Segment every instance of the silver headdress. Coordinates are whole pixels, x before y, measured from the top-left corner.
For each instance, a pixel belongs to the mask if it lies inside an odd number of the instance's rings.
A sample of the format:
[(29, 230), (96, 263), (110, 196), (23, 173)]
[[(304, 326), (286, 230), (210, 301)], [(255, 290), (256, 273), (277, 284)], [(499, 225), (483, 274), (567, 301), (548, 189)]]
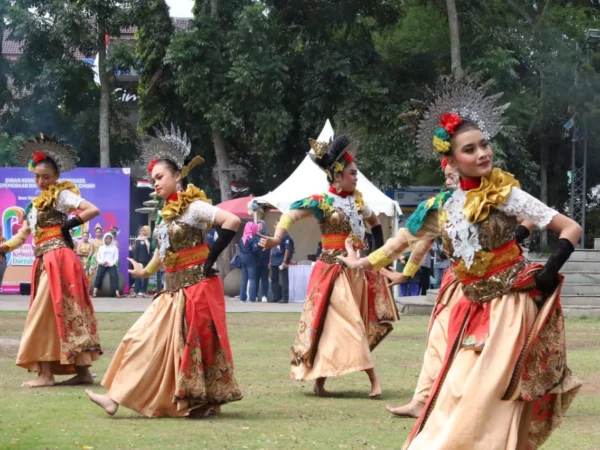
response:
[(156, 137), (147, 136), (143, 136), (141, 140), (142, 154), (142, 159), (145, 166), (149, 167), (154, 162), (161, 159), (166, 159), (172, 161), (182, 172), (182, 177), (185, 178), (191, 169), (204, 162), (203, 158), (199, 156), (194, 157), (190, 163), (184, 166), (185, 160), (189, 155), (191, 151), (191, 142), (188, 138), (186, 133), (182, 133), (179, 128), (172, 124), (170, 130), (165, 126), (155, 130)]
[[(452, 120), (457, 114), (460, 121), (470, 121), (476, 123), (487, 139), (493, 138), (502, 129), (502, 115), (509, 106), (509, 103), (499, 106), (495, 103), (504, 93), (485, 96), (492, 83), (491, 80), (483, 84), (479, 84), (477, 78), (466, 76), (459, 78), (445, 76), (440, 78), (438, 83), (437, 96), (426, 108), (418, 125), (417, 142), (419, 154), (426, 158), (434, 158), (436, 153), (446, 153), (450, 147), (449, 140), (453, 133)], [(445, 127), (441, 124), (442, 116), (447, 117), (450, 125)], [(437, 152), (432, 152), (433, 148)]]
[(69, 171), (75, 168), (79, 159), (76, 152), (70, 145), (58, 140), (53, 136), (48, 136), (41, 133), (35, 140), (31, 140), (24, 143), (21, 148), (17, 151), (16, 158), (19, 163), (26, 166), (33, 171), (36, 164), (47, 158), (51, 159), (56, 165), (60, 173)]

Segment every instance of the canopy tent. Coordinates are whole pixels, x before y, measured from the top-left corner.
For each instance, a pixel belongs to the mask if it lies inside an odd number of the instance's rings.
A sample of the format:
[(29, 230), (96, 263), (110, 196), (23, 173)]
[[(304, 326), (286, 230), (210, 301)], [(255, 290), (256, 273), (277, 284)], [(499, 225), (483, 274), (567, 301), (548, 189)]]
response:
[(249, 214), (248, 209), (248, 204), (255, 198), (250, 196), (251, 197), (242, 197), (229, 200), (221, 203), (217, 205), (219, 208), (232, 213), (239, 217), (241, 219), (250, 220), (254, 218), (253, 214)]
[[(281, 214), (287, 212), (293, 202), (310, 196), (328, 191), (329, 185), (326, 174), (307, 155), (295, 171), (279, 186), (275, 190), (255, 199), (256, 203), (266, 209), (264, 216), (270, 231), (274, 229), (276, 221)], [(359, 171), (357, 188), (363, 195), (364, 201), (378, 216), (383, 228), (386, 239), (397, 232), (398, 216), (402, 214), (400, 207), (397, 202), (384, 194)], [(290, 235), (294, 239), (296, 251), (295, 260), (306, 259), (307, 255), (316, 253), (317, 245), (320, 239), (320, 232), (317, 221), (308, 219), (303, 222), (304, 226), (294, 227), (290, 230)], [(328, 142), (334, 137), (334, 131), (328, 119), (317, 141), (322, 142)], [(279, 211), (268, 211), (270, 206), (274, 207)]]

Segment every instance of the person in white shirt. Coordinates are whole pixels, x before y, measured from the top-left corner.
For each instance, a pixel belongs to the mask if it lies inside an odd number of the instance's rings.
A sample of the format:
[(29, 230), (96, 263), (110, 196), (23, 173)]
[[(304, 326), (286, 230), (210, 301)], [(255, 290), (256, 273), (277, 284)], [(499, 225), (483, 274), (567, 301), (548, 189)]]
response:
[(119, 251), (114, 242), (113, 235), (110, 233), (105, 233), (103, 240), (104, 244), (99, 248), (97, 256), (98, 268), (94, 285), (93, 297), (97, 297), (97, 292), (101, 285), (107, 271), (109, 273), (110, 281), (110, 286), (111, 292), (115, 292), (116, 297), (121, 297), (120, 293), (118, 289), (118, 274), (116, 266), (119, 258)]

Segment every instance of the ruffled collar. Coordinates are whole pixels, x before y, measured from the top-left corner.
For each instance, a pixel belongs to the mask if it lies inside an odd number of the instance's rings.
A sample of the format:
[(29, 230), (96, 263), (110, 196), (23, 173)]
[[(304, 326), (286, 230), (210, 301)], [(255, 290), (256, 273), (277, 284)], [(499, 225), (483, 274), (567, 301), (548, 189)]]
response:
[(203, 201), (208, 203), (212, 203), (210, 199), (208, 199), (204, 191), (196, 187), (192, 184), (188, 184), (186, 191), (176, 192), (176, 199), (173, 200), (171, 195), (167, 200), (167, 204), (161, 209), (161, 218), (165, 221), (172, 221), (175, 217), (183, 215), (191, 203), (198, 200)]
[(513, 175), (498, 168), (494, 168), (489, 176), (481, 178), (479, 186), (466, 191), (466, 198), (465, 205), (463, 209), (465, 216), (470, 223), (476, 223), (485, 220), (488, 216), (492, 207), (496, 208), (506, 201), (513, 187), (520, 188), (520, 184)]
[(62, 181), (51, 186), (42, 192), (31, 202), (34, 207), (39, 211), (46, 210), (44, 209), (55, 207), (57, 204), (59, 194), (64, 190), (69, 190), (77, 195), (81, 195), (79, 189), (72, 183), (68, 181)]

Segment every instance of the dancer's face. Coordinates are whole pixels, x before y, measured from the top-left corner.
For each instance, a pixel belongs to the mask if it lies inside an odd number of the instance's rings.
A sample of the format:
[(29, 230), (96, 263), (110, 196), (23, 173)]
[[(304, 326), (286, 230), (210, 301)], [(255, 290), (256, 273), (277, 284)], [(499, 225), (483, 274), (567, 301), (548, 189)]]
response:
[(35, 182), (39, 189), (44, 190), (48, 189), (52, 185), (56, 184), (59, 176), (57, 172), (50, 166), (45, 164), (37, 164), (34, 170), (34, 176)]
[(490, 174), (492, 170), (493, 153), (488, 141), (479, 129), (470, 129), (455, 135), (452, 140), (452, 153), (448, 158), (448, 165), (457, 169), (461, 177), (465, 179), (470, 179), (484, 177)]
[(102, 237), (103, 231), (100, 229), (96, 229), (95, 231), (95, 235), (96, 239), (101, 239)]
[(164, 199), (169, 198), (172, 194), (176, 192), (177, 186), (181, 181), (181, 173), (179, 172), (174, 173), (163, 163), (159, 162), (154, 167), (152, 171), (152, 179), (154, 183), (155, 190), (157, 195)]
[(82, 240), (87, 243), (89, 239), (89, 233), (85, 232), (82, 235)]
[(353, 161), (345, 167), (342, 173), (337, 173), (334, 175), (336, 182), (338, 182), (342, 190), (348, 192), (354, 192), (356, 189), (358, 178), (358, 170), (356, 165)]

